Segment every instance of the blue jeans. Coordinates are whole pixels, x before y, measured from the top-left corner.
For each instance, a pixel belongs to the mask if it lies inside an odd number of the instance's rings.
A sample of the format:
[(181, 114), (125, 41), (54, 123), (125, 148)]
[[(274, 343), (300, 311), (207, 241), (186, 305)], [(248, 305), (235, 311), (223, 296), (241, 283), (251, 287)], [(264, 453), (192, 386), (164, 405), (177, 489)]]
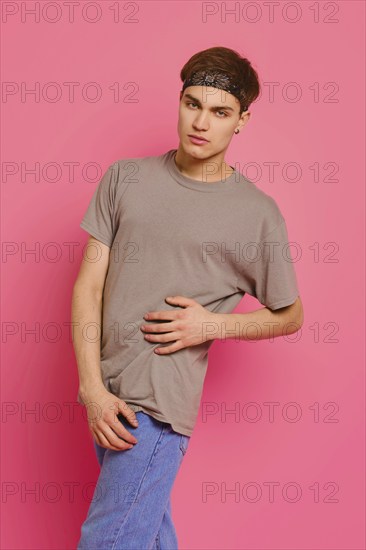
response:
[(122, 415), (117, 416), (123, 425), (139, 440), (131, 449), (123, 451), (114, 451), (100, 446), (93, 440), (101, 470), (87, 516), (81, 528), (81, 536), (76, 550), (178, 550), (177, 536), (172, 518), (170, 495), (178, 471), (188, 447), (190, 437), (174, 431), (170, 424), (160, 421), (139, 410), (136, 414), (139, 423), (138, 427), (132, 427)]

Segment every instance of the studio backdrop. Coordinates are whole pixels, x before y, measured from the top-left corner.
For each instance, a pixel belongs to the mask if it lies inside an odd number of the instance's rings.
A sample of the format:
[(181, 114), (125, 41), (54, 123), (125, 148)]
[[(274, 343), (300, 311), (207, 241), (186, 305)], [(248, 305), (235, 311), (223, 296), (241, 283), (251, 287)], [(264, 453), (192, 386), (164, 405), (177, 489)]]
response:
[[(159, 155), (178, 146), (177, 129), (181, 68), (194, 53), (215, 46), (226, 46), (249, 58), (261, 79), (261, 94), (251, 106), (251, 120), (231, 142), (225, 161), (276, 201), (285, 218), (305, 316), (301, 331), (270, 340), (216, 340), (210, 348), (208, 367), (196, 426), (172, 494), (173, 514), (181, 549), (334, 550), (364, 548), (364, 312), (364, 164), (364, 1), (313, 2), (81, 1), (72, 3), (60, 1), (1, 1), (1, 95), (2, 256), (3, 278), (2, 309), (2, 549), (74, 549), (100, 473), (83, 407), (77, 402), (78, 376), (72, 341), (71, 310), (72, 291), (89, 235), (79, 225), (106, 168), (119, 159)], [(254, 296), (245, 295), (234, 312), (243, 313), (262, 307)]]

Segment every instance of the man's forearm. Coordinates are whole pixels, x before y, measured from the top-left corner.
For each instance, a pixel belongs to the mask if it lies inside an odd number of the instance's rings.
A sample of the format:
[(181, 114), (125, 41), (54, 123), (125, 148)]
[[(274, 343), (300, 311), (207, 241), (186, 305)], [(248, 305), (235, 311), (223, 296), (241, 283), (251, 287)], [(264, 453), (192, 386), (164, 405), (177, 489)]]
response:
[(73, 341), (79, 376), (79, 392), (82, 400), (86, 393), (104, 388), (101, 374), (100, 363), (101, 322), (102, 300), (102, 296), (92, 291), (81, 286), (75, 285), (73, 290), (72, 303)]
[(298, 299), (294, 304), (280, 309), (275, 312), (265, 307), (252, 312), (236, 314), (216, 314), (216, 319), (214, 323), (209, 323), (206, 329), (210, 340), (216, 339), (255, 340), (270, 339), (281, 336), (292, 334), (296, 332), (301, 328), (303, 321), (303, 316), (301, 303)]

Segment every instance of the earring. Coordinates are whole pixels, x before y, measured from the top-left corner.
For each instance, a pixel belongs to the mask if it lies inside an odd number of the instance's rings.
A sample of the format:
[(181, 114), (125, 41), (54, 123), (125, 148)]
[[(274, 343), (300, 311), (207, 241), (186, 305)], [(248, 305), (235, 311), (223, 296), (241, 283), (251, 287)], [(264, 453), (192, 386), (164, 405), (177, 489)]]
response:
[(235, 130), (234, 134), (235, 133), (236, 134), (238, 134), (240, 130), (239, 129)]

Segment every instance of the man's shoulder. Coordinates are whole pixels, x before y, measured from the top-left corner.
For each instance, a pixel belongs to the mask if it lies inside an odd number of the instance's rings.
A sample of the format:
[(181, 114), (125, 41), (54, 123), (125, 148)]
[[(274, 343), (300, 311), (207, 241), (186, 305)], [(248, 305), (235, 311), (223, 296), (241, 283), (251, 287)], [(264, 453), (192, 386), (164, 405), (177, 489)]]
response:
[(113, 185), (116, 193), (123, 194), (130, 185), (143, 182), (150, 183), (152, 174), (158, 174), (160, 168), (164, 167), (164, 158), (165, 154), (160, 155), (156, 155), (129, 157), (123, 157), (116, 160), (110, 164), (108, 170), (111, 170)]
[(275, 198), (262, 189), (255, 183), (242, 175), (245, 180), (245, 198), (252, 212), (255, 212), (262, 217), (269, 219), (280, 221), (283, 217), (278, 203)]
[(133, 157), (123, 157), (116, 160), (111, 165), (121, 169), (127, 166), (131, 166), (135, 165), (138, 166), (142, 166), (149, 165), (153, 163), (159, 163), (167, 153), (165, 153), (158, 155), (149, 155)]

